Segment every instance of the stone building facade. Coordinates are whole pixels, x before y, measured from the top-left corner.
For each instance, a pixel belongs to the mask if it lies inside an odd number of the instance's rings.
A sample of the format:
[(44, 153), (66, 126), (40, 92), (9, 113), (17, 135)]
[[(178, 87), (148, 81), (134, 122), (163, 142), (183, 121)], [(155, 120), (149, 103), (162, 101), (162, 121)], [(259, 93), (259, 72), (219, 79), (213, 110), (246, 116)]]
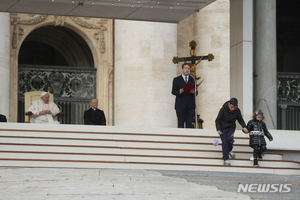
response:
[[(181, 64), (173, 65), (172, 60), (173, 56), (189, 56), (189, 42), (194, 39), (198, 44), (196, 49), (197, 55), (206, 55), (210, 53), (214, 54), (214, 60), (210, 62), (204, 60), (197, 65), (196, 72), (204, 81), (200, 87), (197, 99), (197, 111), (204, 122), (204, 128), (213, 129), (216, 116), (223, 103), (231, 97), (237, 97), (239, 101), (239, 107), (244, 115), (245, 121), (249, 120), (255, 108), (264, 110), (266, 117), (266, 122), (271, 129), (277, 129), (277, 74), (276, 7), (276, 0), (218, 0), (183, 20), (177, 24), (167, 23), (88, 18), (6, 13), (0, 13), (1, 28), (0, 33), (0, 68), (1, 72), (0, 83), (1, 94), (0, 113), (7, 115), (10, 122), (16, 122), (18, 113), (18, 71), (19, 53), (23, 43), (39, 30), (44, 30), (44, 34), (40, 34), (39, 40), (44, 40), (50, 45), (59, 50), (72, 67), (86, 67), (97, 69), (96, 82), (96, 96), (99, 100), (99, 106), (106, 114), (109, 125), (124, 126), (176, 127), (176, 116), (174, 108), (175, 97), (171, 95), (172, 79), (181, 73)], [(62, 33), (56, 30), (56, 27), (74, 36), (70, 43), (64, 47), (64, 40), (61, 36), (58, 42), (53, 35)], [(85, 43), (85, 48), (80, 50), (79, 45)], [(280, 110), (280, 115), (284, 116), (285, 111)], [(88, 52), (84, 60), (83, 51)], [(76, 40), (81, 41), (76, 44)]]

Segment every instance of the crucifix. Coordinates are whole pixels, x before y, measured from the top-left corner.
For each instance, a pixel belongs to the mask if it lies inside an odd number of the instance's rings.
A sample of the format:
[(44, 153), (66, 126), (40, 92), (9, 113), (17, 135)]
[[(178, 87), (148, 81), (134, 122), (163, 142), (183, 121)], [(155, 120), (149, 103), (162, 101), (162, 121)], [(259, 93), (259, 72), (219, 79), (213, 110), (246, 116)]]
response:
[(196, 41), (192, 40), (189, 44), (190, 48), (191, 46), (190, 55), (192, 56), (188, 57), (183, 57), (179, 58), (177, 55), (176, 57), (174, 56), (172, 61), (173, 61), (174, 64), (179, 64), (177, 63), (182, 62), (187, 63), (187, 61), (190, 61), (190, 70), (191, 76), (192, 76), (197, 80), (198, 80), (202, 77), (196, 77), (196, 65), (198, 65), (202, 60), (206, 60), (211, 61), (214, 59), (214, 55), (213, 54), (209, 54), (206, 56), (196, 56), (196, 48), (197, 44)]
[[(206, 56), (196, 56), (196, 48), (197, 44), (196, 41), (192, 40), (189, 44), (190, 48), (191, 46), (190, 55), (192, 56), (188, 57), (183, 57), (179, 58), (178, 56), (174, 56), (172, 61), (173, 61), (174, 64), (179, 64), (177, 63), (182, 62), (187, 63), (189, 60), (190, 70), (190, 74), (193, 78), (194, 76), (195, 84), (195, 92), (196, 90), (196, 80), (198, 80), (202, 77), (196, 77), (196, 65), (198, 65), (202, 60), (206, 60), (211, 61), (214, 59), (214, 55), (213, 54), (209, 54)], [(200, 124), (200, 128), (203, 128), (202, 125), (203, 120), (201, 118), (200, 120), (200, 115), (197, 115), (197, 108), (195, 108), (195, 112), (194, 121), (195, 125), (194, 126), (197, 130), (198, 126), (198, 122)], [(195, 104), (196, 102), (196, 91), (195, 93)], [(201, 84), (202, 81), (197, 85)]]

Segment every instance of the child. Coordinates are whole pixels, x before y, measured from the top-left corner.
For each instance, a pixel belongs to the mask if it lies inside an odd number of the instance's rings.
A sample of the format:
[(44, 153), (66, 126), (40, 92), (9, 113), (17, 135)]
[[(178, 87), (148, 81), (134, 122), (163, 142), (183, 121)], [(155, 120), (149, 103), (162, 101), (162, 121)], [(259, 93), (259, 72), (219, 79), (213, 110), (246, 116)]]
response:
[(264, 138), (265, 135), (271, 142), (274, 139), (267, 129), (266, 125), (264, 121), (261, 121), (264, 119), (264, 115), (262, 111), (260, 110), (256, 110), (253, 115), (252, 120), (249, 121), (247, 125), (247, 129), (248, 129), (250, 137), (249, 140), (249, 146), (253, 148), (253, 155), (254, 161), (253, 166), (259, 167), (258, 162), (258, 158), (262, 159), (263, 152), (266, 151), (266, 142)]
[(229, 157), (233, 158), (233, 160), (236, 156), (233, 152), (234, 134), (236, 127), (236, 120), (238, 120), (239, 124), (243, 127), (243, 131), (248, 134), (248, 130), (246, 129), (246, 125), (242, 117), (241, 111), (238, 107), (238, 100), (235, 98), (231, 98), (229, 101), (225, 102), (219, 112), (217, 117), (215, 121), (216, 127), (216, 129), (221, 138), (222, 142), (222, 149), (223, 155), (224, 165), (231, 165), (229, 161)]

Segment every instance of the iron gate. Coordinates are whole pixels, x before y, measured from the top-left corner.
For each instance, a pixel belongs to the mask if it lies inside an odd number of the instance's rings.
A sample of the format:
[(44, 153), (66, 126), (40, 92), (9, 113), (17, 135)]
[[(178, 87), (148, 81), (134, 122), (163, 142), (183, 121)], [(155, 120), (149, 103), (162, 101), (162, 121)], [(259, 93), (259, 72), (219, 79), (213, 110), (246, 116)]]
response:
[(19, 79), (18, 86), (18, 122), (24, 122), (24, 93), (32, 91), (44, 91), (52, 93), (54, 96), (54, 101), (59, 107), (64, 114), (62, 121), (63, 124), (83, 124), (83, 113), (90, 107), (89, 104), (90, 99), (96, 97), (96, 68), (85, 68), (61, 66), (43, 66), (23, 65), (19, 65), (18, 75)]
[(278, 119), (277, 121), (278, 125), (278, 129), (287, 130), (300, 130), (300, 74), (294, 73), (278, 73), (277, 76), (277, 93), (278, 101), (277, 99), (278, 109)]

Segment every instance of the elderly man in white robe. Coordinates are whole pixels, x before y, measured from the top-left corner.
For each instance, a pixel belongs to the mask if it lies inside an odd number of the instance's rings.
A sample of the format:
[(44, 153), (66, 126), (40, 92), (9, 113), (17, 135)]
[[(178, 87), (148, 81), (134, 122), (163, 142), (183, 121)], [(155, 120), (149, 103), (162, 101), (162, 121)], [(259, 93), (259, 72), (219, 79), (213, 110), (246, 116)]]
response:
[(32, 112), (33, 113), (33, 117), (30, 122), (33, 123), (42, 123), (59, 124), (56, 115), (60, 113), (60, 111), (57, 105), (53, 102), (49, 100), (49, 95), (47, 92), (43, 92), (41, 95), (41, 99), (36, 100), (32, 102), (31, 106), (29, 107), (28, 112)]

